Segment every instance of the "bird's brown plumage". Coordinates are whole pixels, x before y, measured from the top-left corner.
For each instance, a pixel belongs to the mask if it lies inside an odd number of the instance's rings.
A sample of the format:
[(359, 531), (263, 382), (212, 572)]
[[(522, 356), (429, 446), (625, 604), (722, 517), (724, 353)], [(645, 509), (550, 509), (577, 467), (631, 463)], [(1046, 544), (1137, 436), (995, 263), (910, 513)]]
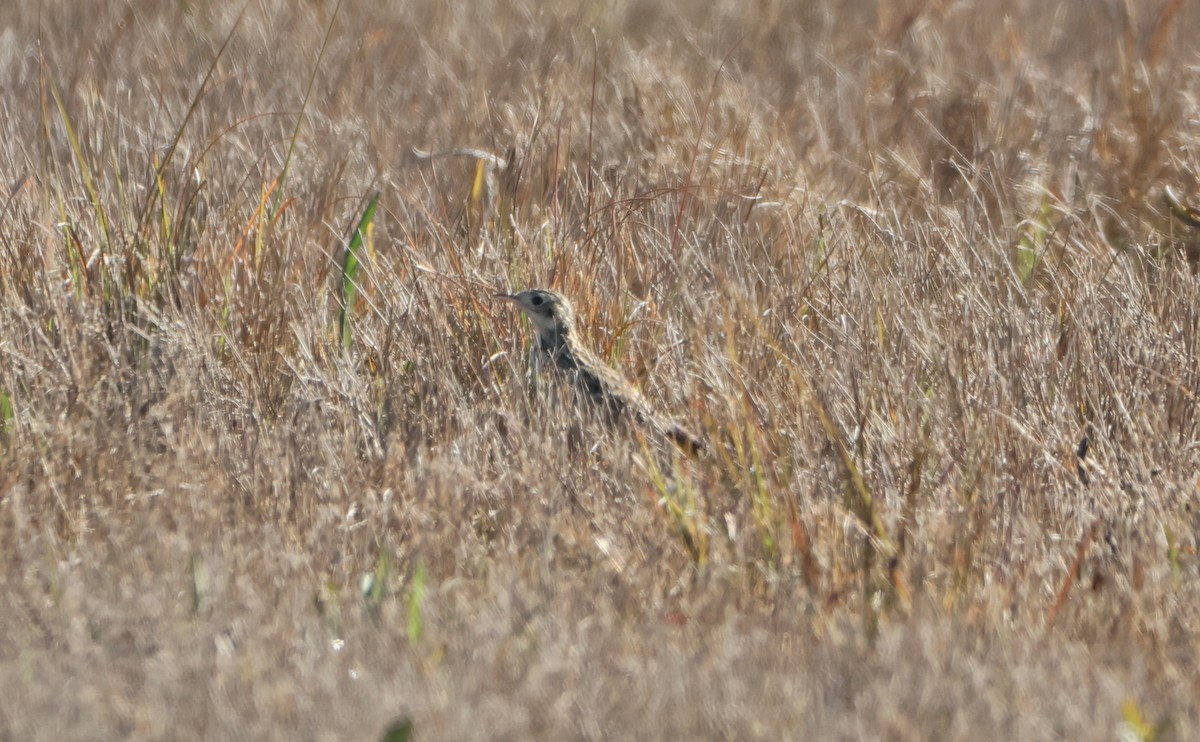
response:
[(578, 396), (597, 409), (611, 422), (628, 419), (641, 426), (672, 440), (685, 451), (695, 454), (704, 450), (703, 442), (677, 423), (663, 419), (656, 415), (641, 393), (597, 357), (577, 338), (573, 310), (569, 301), (560, 294), (546, 289), (531, 289), (514, 294), (497, 294), (497, 297), (512, 301), (528, 316), (536, 331), (538, 346), (555, 368), (570, 379)]

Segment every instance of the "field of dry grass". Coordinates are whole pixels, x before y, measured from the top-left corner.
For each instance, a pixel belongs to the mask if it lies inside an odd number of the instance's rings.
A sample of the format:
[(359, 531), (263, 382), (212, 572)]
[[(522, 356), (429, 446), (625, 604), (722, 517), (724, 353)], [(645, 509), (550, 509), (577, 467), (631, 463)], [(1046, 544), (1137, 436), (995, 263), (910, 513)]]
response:
[[(1200, 736), (1200, 522), (1199, 223), (1200, 5), (1175, 0), (970, 3), (943, 0), (536, 3), (185, 2), (40, 0), (0, 6), (0, 738), (13, 739), (902, 739), (1194, 739)], [(584, 417), (529, 372), (529, 324), (492, 294), (538, 285), (572, 297), (587, 341), (663, 409), (710, 442), (698, 459)]]

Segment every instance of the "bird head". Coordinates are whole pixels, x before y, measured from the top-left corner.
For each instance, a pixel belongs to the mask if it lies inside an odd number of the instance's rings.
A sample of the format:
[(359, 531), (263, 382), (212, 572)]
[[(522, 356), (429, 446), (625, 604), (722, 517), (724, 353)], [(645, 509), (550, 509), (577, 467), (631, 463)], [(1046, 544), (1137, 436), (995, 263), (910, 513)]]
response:
[(513, 302), (528, 316), (542, 341), (552, 341), (556, 336), (563, 337), (571, 333), (573, 321), (573, 312), (568, 300), (556, 292), (544, 289), (531, 289), (514, 294), (497, 294), (496, 296)]

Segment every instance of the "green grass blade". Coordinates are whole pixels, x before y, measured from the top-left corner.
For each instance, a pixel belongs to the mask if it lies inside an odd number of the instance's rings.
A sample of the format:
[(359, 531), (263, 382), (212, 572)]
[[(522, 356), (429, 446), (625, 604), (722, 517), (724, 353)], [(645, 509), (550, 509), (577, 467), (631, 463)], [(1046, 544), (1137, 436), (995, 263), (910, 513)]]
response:
[(364, 235), (371, 227), (380, 195), (377, 191), (371, 198), (349, 239), (342, 263), (341, 280), (341, 309), (339, 313), (339, 331), (344, 349), (349, 349), (352, 337), (350, 323), (350, 314), (357, 292), (356, 276), (359, 264), (358, 253), (364, 241)]
[(413, 722), (407, 718), (401, 718), (391, 723), (384, 733), (382, 738), (382, 742), (410, 742), (413, 737)]
[(407, 635), (410, 642), (414, 643), (420, 640), (423, 629), (423, 607), (426, 583), (426, 571), (423, 563), (417, 563), (413, 577), (407, 604)]
[(14, 410), (11, 396), (6, 392), (0, 390), (0, 442), (7, 443), (14, 420)]

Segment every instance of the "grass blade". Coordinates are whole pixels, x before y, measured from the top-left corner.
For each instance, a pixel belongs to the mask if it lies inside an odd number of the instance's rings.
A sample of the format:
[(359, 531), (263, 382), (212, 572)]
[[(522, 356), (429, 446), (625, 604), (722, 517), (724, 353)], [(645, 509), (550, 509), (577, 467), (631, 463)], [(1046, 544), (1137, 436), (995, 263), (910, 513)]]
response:
[(357, 292), (356, 276), (359, 264), (358, 253), (364, 241), (364, 235), (371, 229), (380, 194), (377, 190), (370, 199), (349, 239), (342, 262), (341, 279), (341, 308), (339, 314), (339, 331), (343, 348), (348, 349), (352, 339), (349, 313), (353, 306)]

